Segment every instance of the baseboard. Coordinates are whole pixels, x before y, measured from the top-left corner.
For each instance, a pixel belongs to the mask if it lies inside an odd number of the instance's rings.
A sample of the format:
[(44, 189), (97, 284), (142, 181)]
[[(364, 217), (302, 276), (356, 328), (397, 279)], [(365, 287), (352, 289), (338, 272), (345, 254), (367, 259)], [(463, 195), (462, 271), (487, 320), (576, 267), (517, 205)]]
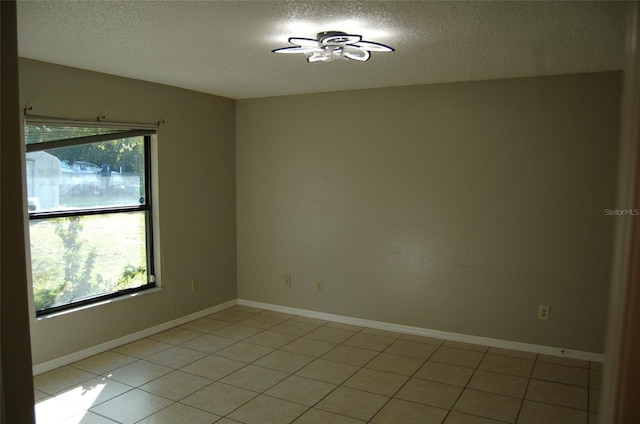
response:
[(230, 301), (167, 322), (103, 343), (91, 347), (80, 351), (38, 364), (33, 366), (33, 374), (34, 376), (72, 363), (109, 350), (117, 347), (152, 335), (223, 310), (238, 304), (236, 299)]
[(548, 346), (524, 343), (513, 341), (468, 335), (464, 334), (447, 332), (370, 320), (313, 311), (242, 299), (238, 299), (237, 304), (239, 305), (252, 307), (291, 314), (354, 325), (409, 334), (418, 335), (487, 346), (549, 355), (598, 362), (604, 362), (604, 355), (602, 354)]
[(152, 335), (237, 305), (247, 306), (262, 309), (354, 325), (409, 334), (418, 335), (481, 345), (549, 355), (598, 362), (604, 362), (604, 355), (600, 354), (569, 349), (504, 340), (433, 330), (422, 328), (332, 314), (242, 299), (235, 299), (159, 325), (152, 327), (67, 355), (48, 361), (34, 365), (33, 372), (34, 376), (72, 363), (126, 344)]

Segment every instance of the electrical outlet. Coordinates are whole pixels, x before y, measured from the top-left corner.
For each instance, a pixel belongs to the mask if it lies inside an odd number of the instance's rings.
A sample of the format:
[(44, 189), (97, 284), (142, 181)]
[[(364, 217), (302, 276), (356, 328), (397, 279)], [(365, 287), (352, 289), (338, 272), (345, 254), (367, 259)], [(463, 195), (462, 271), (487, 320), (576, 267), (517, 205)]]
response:
[(550, 309), (548, 305), (539, 305), (538, 314), (538, 319), (544, 320), (548, 320), (549, 319)]
[(323, 283), (324, 282), (320, 281), (316, 283), (316, 291), (319, 292), (323, 292)]
[(291, 275), (284, 275), (283, 278), (283, 286), (286, 287), (291, 287), (292, 284), (291, 281), (292, 280)]
[(191, 283), (191, 290), (192, 292), (196, 292), (198, 289), (198, 281), (196, 280), (192, 280)]

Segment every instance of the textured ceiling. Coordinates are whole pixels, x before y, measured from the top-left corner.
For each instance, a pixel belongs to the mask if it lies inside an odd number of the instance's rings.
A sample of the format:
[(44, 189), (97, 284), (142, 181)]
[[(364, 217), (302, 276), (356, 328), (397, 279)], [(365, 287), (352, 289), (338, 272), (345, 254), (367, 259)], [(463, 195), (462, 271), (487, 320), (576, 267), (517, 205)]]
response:
[[(627, 5), (623, 2), (551, 2), (317, 1), (23, 1), (18, 1), (18, 35), (20, 56), (85, 69), (165, 84), (238, 99), (269, 96), (405, 85), (617, 70), (622, 69)], [(388, 44), (397, 50), (391, 53), (373, 53), (369, 62), (340, 61), (308, 64), (303, 55), (278, 55), (271, 53), (272, 49), (286, 46), (290, 36), (315, 38), (316, 32), (336, 30), (359, 34), (366, 40)]]

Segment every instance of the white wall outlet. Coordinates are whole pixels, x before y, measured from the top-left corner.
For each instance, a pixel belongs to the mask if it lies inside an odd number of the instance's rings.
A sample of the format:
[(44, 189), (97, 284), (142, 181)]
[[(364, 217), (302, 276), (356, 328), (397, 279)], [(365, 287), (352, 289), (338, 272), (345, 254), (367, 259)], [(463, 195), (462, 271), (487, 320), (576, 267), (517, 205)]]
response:
[(319, 292), (323, 292), (323, 282), (321, 281), (317, 282), (316, 283), (316, 291)]
[(286, 287), (291, 287), (291, 279), (292, 281), (291, 275), (284, 275), (283, 278), (283, 286)]
[(198, 290), (198, 281), (196, 280), (192, 280), (191, 283), (191, 291), (194, 292)]
[(548, 305), (539, 305), (538, 312), (538, 319), (544, 320), (548, 320), (549, 319), (550, 309)]

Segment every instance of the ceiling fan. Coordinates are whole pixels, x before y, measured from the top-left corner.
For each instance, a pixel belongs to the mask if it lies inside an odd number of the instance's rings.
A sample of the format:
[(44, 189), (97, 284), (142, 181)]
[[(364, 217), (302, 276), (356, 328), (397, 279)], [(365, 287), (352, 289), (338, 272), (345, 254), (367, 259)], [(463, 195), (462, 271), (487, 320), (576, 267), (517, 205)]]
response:
[(371, 52), (394, 52), (393, 48), (383, 44), (362, 40), (362, 35), (354, 35), (339, 31), (325, 31), (317, 34), (317, 39), (294, 37), (289, 38), (288, 41), (297, 46), (291, 47), (285, 47), (272, 50), (275, 53), (304, 53), (308, 62), (329, 62), (337, 59), (341, 59), (345, 60), (349, 59), (363, 62), (368, 60), (371, 56)]

